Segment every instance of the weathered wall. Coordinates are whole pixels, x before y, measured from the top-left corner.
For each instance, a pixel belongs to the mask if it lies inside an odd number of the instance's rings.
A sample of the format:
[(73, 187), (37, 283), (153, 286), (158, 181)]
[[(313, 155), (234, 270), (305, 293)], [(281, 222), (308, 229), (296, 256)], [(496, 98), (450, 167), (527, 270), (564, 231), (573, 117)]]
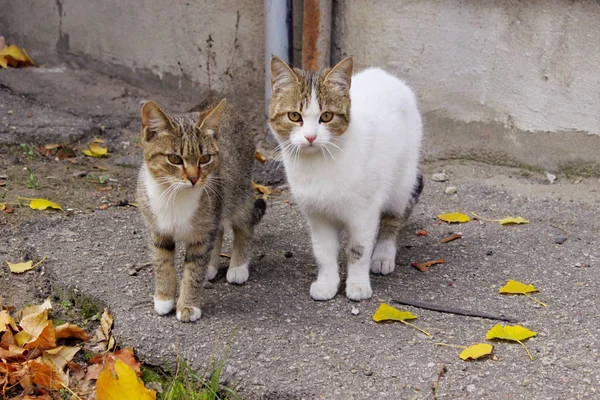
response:
[[(586, 138), (587, 134), (600, 135), (600, 1), (467, 1), (445, 0), (404, 1), (392, 0), (355, 0), (336, 2), (333, 56), (336, 61), (346, 55), (354, 55), (357, 66), (377, 65), (386, 67), (406, 80), (417, 91), (425, 117), (428, 139), (426, 151), (427, 156), (465, 156), (485, 159), (492, 157), (497, 161), (530, 164), (547, 168), (558, 168), (574, 161), (584, 164), (599, 163), (600, 137)], [(546, 132), (560, 132), (552, 135)]]
[[(600, 2), (596, 0), (498, 1), (418, 0), (339, 0), (334, 2), (333, 62), (352, 54), (358, 67), (373, 65), (383, 66), (406, 80), (417, 92), (425, 118), (427, 137), (425, 152), (426, 158), (449, 157), (468, 157), (554, 169), (574, 164), (600, 172), (600, 76)], [(115, 0), (0, 0), (0, 34), (30, 49), (37, 60), (56, 53), (75, 55), (98, 68), (112, 71), (145, 85), (151, 76), (166, 88), (203, 90), (209, 86), (241, 101), (255, 126), (261, 128), (263, 120), (264, 51), (263, 4), (261, 0), (234, 0), (173, 2), (150, 0), (139, 2)], [(302, 19), (298, 14), (294, 18), (294, 59), (300, 59), (301, 37), (298, 32)], [(294, 12), (302, 11), (302, 0), (294, 0)]]
[(264, 52), (263, 47), (263, 6), (260, 0), (179, 1), (145, 0), (140, 2), (116, 0), (0, 0), (0, 35), (7, 36), (10, 41), (30, 49), (35, 59), (43, 61), (55, 53), (79, 56), (79, 62), (101, 69), (127, 75), (131, 80), (146, 81), (154, 75), (165, 89), (187, 90), (191, 87), (199, 91), (210, 88), (234, 97), (249, 99), (241, 102), (252, 108), (250, 115), (257, 114), (262, 121), (264, 108), (263, 91)]

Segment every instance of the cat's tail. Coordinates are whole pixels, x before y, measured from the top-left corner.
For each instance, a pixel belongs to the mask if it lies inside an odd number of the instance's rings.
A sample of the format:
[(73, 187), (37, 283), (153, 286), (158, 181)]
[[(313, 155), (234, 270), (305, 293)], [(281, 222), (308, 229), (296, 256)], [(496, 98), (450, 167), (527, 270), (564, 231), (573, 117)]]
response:
[(416, 205), (422, 192), (424, 187), (424, 183), (422, 174), (423, 173), (419, 172), (413, 189), (409, 203), (405, 211), (404, 218), (407, 219), (410, 215), (414, 206)]
[(258, 224), (261, 220), (262, 219), (266, 212), (267, 205), (264, 199), (257, 199), (254, 203), (254, 207), (252, 221), (253, 225)]

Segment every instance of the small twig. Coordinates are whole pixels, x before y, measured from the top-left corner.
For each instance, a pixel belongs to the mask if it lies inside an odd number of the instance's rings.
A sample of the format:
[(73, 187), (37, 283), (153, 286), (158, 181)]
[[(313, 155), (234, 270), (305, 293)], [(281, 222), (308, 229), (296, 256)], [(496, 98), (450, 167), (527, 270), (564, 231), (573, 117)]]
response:
[(60, 383), (63, 387), (64, 388), (73, 396), (78, 400), (81, 400), (81, 398), (73, 391), (67, 386), (64, 383), (60, 382)]
[(434, 343), (435, 346), (439, 346), (450, 347), (462, 349), (467, 349), (467, 346), (455, 345), (445, 343), (441, 342), (437, 342), (439, 343)]
[(415, 307), (434, 311), (453, 314), (466, 316), (483, 318), (503, 321), (512, 322), (514, 323), (519, 322), (515, 319), (501, 315), (495, 315), (477, 311), (473, 311), (451, 307), (427, 303), (424, 303), (416, 301), (412, 301), (400, 299), (392, 299), (392, 301), (396, 303)]

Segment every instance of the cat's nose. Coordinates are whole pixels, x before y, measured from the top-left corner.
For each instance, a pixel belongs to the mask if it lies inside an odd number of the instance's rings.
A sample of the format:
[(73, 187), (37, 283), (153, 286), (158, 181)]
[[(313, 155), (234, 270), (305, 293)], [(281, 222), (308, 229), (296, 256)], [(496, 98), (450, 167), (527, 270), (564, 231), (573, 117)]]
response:
[(305, 136), (305, 137), (311, 145), (313, 143), (317, 136), (315, 135), (309, 135)]
[(195, 185), (197, 182), (199, 178), (196, 176), (191, 176), (189, 178), (188, 176), (188, 180), (193, 184), (191, 185)]

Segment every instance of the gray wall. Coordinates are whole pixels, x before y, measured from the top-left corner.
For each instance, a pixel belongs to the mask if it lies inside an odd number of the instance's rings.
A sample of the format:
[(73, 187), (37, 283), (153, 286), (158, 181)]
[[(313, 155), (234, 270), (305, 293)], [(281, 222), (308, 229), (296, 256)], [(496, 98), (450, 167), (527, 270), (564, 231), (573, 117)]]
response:
[[(600, 172), (600, 2), (592, 0), (505, 1), (409, 0), (347, 0), (334, 3), (333, 61), (352, 54), (358, 67), (372, 65), (383, 66), (407, 81), (417, 92), (425, 118), (427, 137), (425, 155), (429, 158), (464, 157), (550, 169), (569, 168)], [(0, 35), (31, 50), (32, 55), (42, 61), (56, 53), (76, 55), (98, 69), (113, 67), (122, 75), (144, 84), (154, 79), (168, 88), (202, 90), (211, 87), (239, 100), (250, 113), (256, 128), (262, 127), (264, 73), (263, 56), (263, 4), (261, 0), (177, 1), (145, 0), (140, 2), (112, 0), (0, 0)], [(296, 28), (294, 59), (299, 56), (299, 36)], [(301, 11), (301, 1), (294, 0), (294, 11)], [(295, 15), (295, 28), (301, 27), (301, 18)]]

